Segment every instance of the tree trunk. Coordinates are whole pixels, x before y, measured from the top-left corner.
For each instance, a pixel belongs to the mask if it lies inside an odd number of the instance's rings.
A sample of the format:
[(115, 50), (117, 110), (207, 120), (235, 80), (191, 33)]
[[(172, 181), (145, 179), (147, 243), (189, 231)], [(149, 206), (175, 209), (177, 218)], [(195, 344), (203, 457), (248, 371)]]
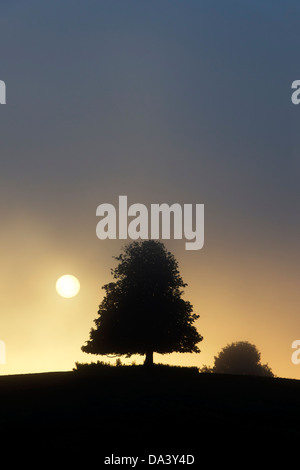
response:
[(144, 363), (145, 366), (153, 366), (153, 351), (147, 351), (146, 353), (146, 357)]

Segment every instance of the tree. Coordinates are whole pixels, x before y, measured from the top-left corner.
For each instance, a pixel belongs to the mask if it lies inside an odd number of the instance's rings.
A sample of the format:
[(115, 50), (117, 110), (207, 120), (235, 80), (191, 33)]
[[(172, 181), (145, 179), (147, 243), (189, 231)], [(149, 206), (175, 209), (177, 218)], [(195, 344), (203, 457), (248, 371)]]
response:
[(126, 246), (121, 254), (115, 258), (119, 263), (117, 267), (111, 270), (115, 281), (102, 286), (106, 293), (99, 307), (98, 317), (94, 320), (96, 327), (91, 329), (90, 338), (82, 348), (84, 352), (103, 355), (125, 355), (129, 357), (133, 354), (146, 355), (145, 364), (153, 365), (153, 351), (162, 354), (174, 352), (200, 352), (197, 344), (203, 339), (193, 324), (200, 317), (194, 313), (192, 305), (187, 301), (182, 299), (183, 289), (186, 285), (183, 281), (178, 270), (178, 264), (173, 255), (167, 251), (164, 245), (158, 241), (152, 240), (148, 240), (141, 242), (134, 242)]
[(207, 368), (201, 369), (206, 372), (210, 372), (228, 374), (252, 375), (273, 377), (274, 375), (268, 364), (261, 364), (261, 355), (256, 346), (246, 341), (238, 341), (230, 344), (223, 348), (218, 355), (214, 357), (214, 365), (211, 369)]

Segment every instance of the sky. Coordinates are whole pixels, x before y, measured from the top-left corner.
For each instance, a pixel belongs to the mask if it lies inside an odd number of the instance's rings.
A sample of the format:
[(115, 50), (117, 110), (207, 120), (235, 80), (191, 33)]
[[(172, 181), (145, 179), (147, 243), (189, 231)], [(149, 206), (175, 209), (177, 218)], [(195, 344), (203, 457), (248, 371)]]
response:
[[(263, 364), (267, 362), (277, 376), (300, 379), (300, 366), (292, 363), (292, 342), (300, 338), (299, 291), (299, 183), (300, 177), (299, 140), (300, 108), (291, 101), (291, 83), (300, 78), (298, 43), (300, 8), (296, 1), (252, 1), (106, 0), (24, 2), (11, 0), (0, 2), (0, 79), (6, 83), (6, 105), (0, 105), (0, 210), (1, 216), (0, 313), (0, 339), (6, 344), (6, 364), (0, 364), (0, 374), (71, 370), (76, 362), (107, 361), (106, 357), (83, 354), (81, 347), (87, 340), (104, 293), (101, 287), (112, 279), (110, 272), (125, 240), (99, 240), (96, 235), (96, 208), (101, 203), (118, 204), (118, 195), (127, 195), (129, 203), (205, 204), (205, 241), (202, 250), (186, 251), (183, 240), (164, 241), (177, 260), (182, 277), (187, 284), (185, 295), (199, 315), (196, 326), (203, 338), (200, 354), (154, 355), (155, 362), (202, 367), (213, 364), (214, 357), (226, 345), (236, 341), (248, 341), (258, 346)], [(55, 288), (56, 280), (65, 273), (78, 276), (82, 288), (76, 298), (66, 299), (59, 296)], [(143, 362), (143, 357), (135, 356), (123, 362)]]

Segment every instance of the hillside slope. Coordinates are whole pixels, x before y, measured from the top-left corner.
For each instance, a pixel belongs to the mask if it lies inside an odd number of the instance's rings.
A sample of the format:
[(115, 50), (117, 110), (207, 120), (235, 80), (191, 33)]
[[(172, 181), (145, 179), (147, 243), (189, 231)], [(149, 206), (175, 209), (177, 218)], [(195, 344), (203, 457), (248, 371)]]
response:
[(234, 452), (238, 448), (250, 455), (264, 450), (269, 442), (289, 445), (300, 437), (299, 427), (300, 411), (300, 382), (296, 380), (192, 373), (182, 369), (170, 374), (167, 369), (150, 373), (141, 368), (115, 367), (106, 371), (85, 373), (75, 372), (66, 372), (5, 376), (0, 377), (0, 416), (2, 449), (28, 453), (38, 449), (46, 455), (57, 455), (61, 452), (70, 455), (98, 456), (101, 461), (112, 452), (116, 455), (179, 454), (193, 454), (197, 460), (211, 450)]

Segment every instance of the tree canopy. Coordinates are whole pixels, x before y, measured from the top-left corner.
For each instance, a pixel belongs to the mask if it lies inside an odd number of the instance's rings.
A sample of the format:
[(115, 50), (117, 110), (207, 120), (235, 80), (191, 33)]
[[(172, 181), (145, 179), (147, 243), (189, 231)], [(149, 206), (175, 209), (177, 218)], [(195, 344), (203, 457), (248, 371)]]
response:
[(253, 375), (262, 376), (275, 376), (268, 364), (261, 364), (261, 355), (256, 346), (246, 341), (241, 341), (237, 342), (234, 342), (224, 347), (214, 359), (214, 366), (211, 368), (203, 367), (202, 372), (211, 372), (227, 374)]
[(124, 247), (122, 253), (114, 259), (120, 262), (117, 267), (112, 270), (114, 281), (104, 285), (105, 295), (99, 307), (98, 317), (94, 320), (96, 327), (91, 329), (90, 338), (82, 348), (84, 352), (103, 355), (125, 355), (129, 357), (133, 354), (146, 355), (146, 363), (153, 363), (153, 351), (162, 354), (174, 352), (200, 352), (197, 344), (203, 339), (193, 324), (200, 317), (193, 312), (192, 304), (182, 298), (183, 290), (186, 285), (181, 278), (178, 268), (178, 264), (174, 257), (161, 242), (153, 240), (147, 240), (140, 242), (136, 241)]

